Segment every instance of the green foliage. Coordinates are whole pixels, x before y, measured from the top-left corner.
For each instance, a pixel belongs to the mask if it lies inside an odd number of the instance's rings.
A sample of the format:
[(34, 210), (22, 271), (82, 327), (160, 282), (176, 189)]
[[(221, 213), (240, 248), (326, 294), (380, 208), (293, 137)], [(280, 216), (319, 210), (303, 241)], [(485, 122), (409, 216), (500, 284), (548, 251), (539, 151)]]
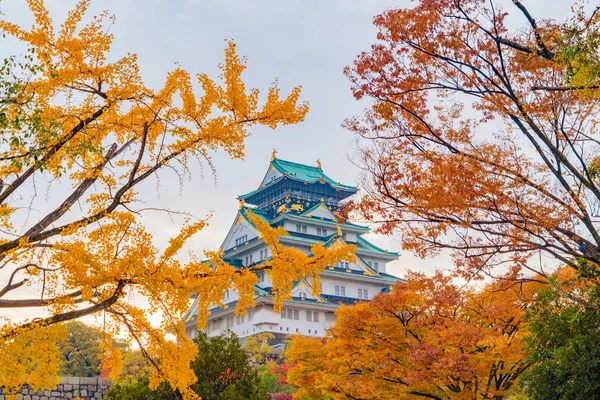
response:
[[(61, 376), (69, 376), (88, 377), (99, 376), (100, 372), (99, 368), (102, 355), (101, 344), (103, 339), (103, 335), (101, 330), (77, 321), (72, 321), (65, 324), (68, 331), (68, 335), (66, 339), (58, 343), (59, 350), (61, 351), (62, 358), (60, 372)], [(125, 349), (128, 345), (121, 342), (113, 341), (114, 346), (121, 349)]]
[[(198, 379), (197, 383), (192, 385), (192, 389), (204, 400), (261, 400), (266, 398), (266, 391), (262, 384), (258, 372), (251, 367), (248, 355), (242, 348), (237, 336), (230, 331), (226, 331), (223, 335), (212, 338), (201, 332), (194, 341), (199, 351), (191, 366)], [(147, 377), (140, 377), (135, 382), (117, 384), (109, 391), (107, 399), (112, 400), (132, 400), (136, 399), (149, 400), (165, 400), (179, 398), (168, 386), (163, 384), (155, 391), (149, 390)]]
[(265, 394), (260, 385), (260, 380), (256, 371), (251, 367), (248, 356), (242, 347), (237, 336), (230, 331), (222, 335), (210, 338), (204, 333), (199, 333), (198, 337), (194, 339), (199, 351), (198, 355), (191, 365), (199, 381), (192, 386), (193, 390), (205, 400), (224, 400), (261, 399), (265, 398)]
[(106, 399), (109, 400), (174, 400), (178, 398), (171, 388), (165, 382), (161, 383), (156, 390), (150, 390), (149, 385), (149, 380), (148, 376), (142, 376), (135, 381), (130, 383), (118, 383), (109, 390)]
[(281, 382), (284, 371), (277, 371), (277, 369), (282, 369), (272, 361), (264, 365), (260, 365), (256, 370), (260, 378), (260, 385), (265, 393), (273, 395), (280, 393), (293, 393), (296, 389), (292, 386)]
[(533, 400), (540, 399), (600, 399), (600, 342), (598, 338), (600, 331), (600, 315), (597, 310), (564, 299), (557, 290), (551, 287), (541, 292), (539, 300), (527, 314), (530, 325), (530, 335), (527, 346), (529, 360), (533, 365), (521, 381), (526, 387), (527, 393)]

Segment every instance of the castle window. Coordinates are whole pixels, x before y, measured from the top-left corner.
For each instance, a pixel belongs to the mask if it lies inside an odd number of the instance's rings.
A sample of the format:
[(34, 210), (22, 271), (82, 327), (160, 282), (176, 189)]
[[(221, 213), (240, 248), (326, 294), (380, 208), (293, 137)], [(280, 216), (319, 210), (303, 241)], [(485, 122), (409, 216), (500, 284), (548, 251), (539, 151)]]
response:
[(253, 313), (252, 310), (248, 310), (247, 314), (248, 316), (248, 321), (252, 321), (253, 317)]
[(265, 273), (263, 272), (259, 272), (257, 275), (260, 282), (264, 282), (265, 277)]
[(378, 262), (374, 262), (373, 264), (373, 268), (377, 271), (379, 270), (378, 267)]
[(299, 320), (299, 310), (293, 310), (294, 312), (294, 320)]
[(363, 292), (363, 297), (364, 299), (368, 299), (368, 293), (367, 289), (364, 289)]
[(320, 236), (327, 236), (327, 230), (324, 228), (317, 228), (317, 235)]
[[(315, 322), (319, 322), (319, 313), (315, 311), (314, 313), (313, 311), (313, 321)], [(316, 334), (316, 331), (315, 332)]]
[(287, 312), (287, 318), (290, 319), (294, 319), (293, 313), (294, 315), (294, 310), (290, 309), (288, 309)]
[(267, 253), (268, 255), (267, 251), (269, 250), (265, 249), (260, 251), (260, 260), (265, 260), (267, 257)]
[(306, 320), (308, 321), (312, 321), (312, 313), (311, 311), (307, 311), (306, 314)]
[(362, 289), (359, 288), (358, 291), (358, 298), (361, 299), (362, 299)]
[(345, 286), (337, 286), (336, 284), (335, 289), (335, 295), (340, 296), (345, 296)]
[(281, 317), (282, 319), (286, 319), (286, 309), (282, 309), (281, 313)]

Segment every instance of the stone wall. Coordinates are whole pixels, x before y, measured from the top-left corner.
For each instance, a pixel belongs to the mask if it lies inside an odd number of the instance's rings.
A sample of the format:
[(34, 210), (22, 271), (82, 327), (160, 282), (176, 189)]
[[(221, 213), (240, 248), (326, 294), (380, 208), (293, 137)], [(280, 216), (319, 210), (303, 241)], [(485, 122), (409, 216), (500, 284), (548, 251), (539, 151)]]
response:
[[(48, 390), (36, 391), (26, 386), (20, 389), (19, 394), (15, 399), (22, 400), (48, 400), (71, 399), (79, 398), (85, 400), (94, 400), (103, 399), (111, 386), (110, 380), (96, 377), (91, 378), (85, 377), (64, 377), (56, 389), (52, 390)], [(5, 400), (5, 396), (0, 388), (0, 400)]]

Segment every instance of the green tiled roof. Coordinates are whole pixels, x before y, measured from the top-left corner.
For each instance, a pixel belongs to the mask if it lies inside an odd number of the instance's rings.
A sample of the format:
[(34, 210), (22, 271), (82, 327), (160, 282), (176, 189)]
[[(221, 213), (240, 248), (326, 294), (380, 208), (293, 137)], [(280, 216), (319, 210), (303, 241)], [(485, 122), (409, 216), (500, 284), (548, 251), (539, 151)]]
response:
[(357, 240), (358, 248), (359, 251), (362, 250), (374, 253), (386, 254), (389, 255), (396, 256), (399, 254), (395, 252), (389, 252), (377, 246), (376, 246), (360, 236), (357, 236)]
[(308, 183), (314, 183), (319, 182), (322, 180), (330, 185), (334, 189), (346, 192), (355, 193), (359, 189), (353, 186), (345, 185), (335, 181), (326, 175), (321, 168), (315, 167), (275, 158), (270, 165), (284, 175), (272, 182), (267, 183), (266, 187), (260, 187), (255, 190), (239, 196), (237, 198), (241, 200), (246, 199), (279, 181), (284, 177), (288, 177), (291, 179)]
[(311, 183), (317, 182), (322, 179), (329, 183), (333, 187), (337, 189), (355, 192), (358, 190), (356, 187), (342, 184), (326, 176), (321, 168), (315, 167), (275, 158), (271, 163), (275, 169), (282, 173), (294, 178)]
[(344, 227), (354, 228), (366, 231), (370, 230), (369, 226), (360, 225), (348, 222), (342, 223), (338, 223), (334, 221), (326, 219), (322, 219), (318, 217), (311, 217), (299, 215), (291, 214), (280, 214), (272, 220), (277, 223), (280, 219), (287, 218), (291, 220), (296, 220), (301, 221), (312, 222), (316, 221), (320, 224), (327, 225), (332, 227), (336, 227), (338, 225), (343, 228)]
[(269, 222), (270, 220), (269, 216), (268, 216), (267, 212), (259, 208), (252, 208), (245, 206), (243, 206), (240, 210), (240, 214), (249, 222), (253, 225), (250, 221), (248, 217), (248, 213), (251, 212), (261, 217), (265, 222)]

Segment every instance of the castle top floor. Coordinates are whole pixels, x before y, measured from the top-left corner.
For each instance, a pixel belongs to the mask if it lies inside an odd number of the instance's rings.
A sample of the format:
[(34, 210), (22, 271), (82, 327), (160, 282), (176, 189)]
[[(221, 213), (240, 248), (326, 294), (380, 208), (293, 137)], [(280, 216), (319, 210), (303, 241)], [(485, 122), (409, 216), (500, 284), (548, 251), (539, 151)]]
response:
[(273, 156), (266, 173), (258, 188), (251, 192), (238, 196), (239, 200), (257, 207), (273, 215), (277, 213), (278, 208), (286, 204), (292, 205), (299, 204), (305, 209), (313, 206), (318, 203), (323, 203), (333, 210), (338, 209), (340, 201), (344, 200), (358, 191), (356, 187), (342, 184), (332, 179), (323, 172), (319, 160), (316, 167), (279, 159)]

